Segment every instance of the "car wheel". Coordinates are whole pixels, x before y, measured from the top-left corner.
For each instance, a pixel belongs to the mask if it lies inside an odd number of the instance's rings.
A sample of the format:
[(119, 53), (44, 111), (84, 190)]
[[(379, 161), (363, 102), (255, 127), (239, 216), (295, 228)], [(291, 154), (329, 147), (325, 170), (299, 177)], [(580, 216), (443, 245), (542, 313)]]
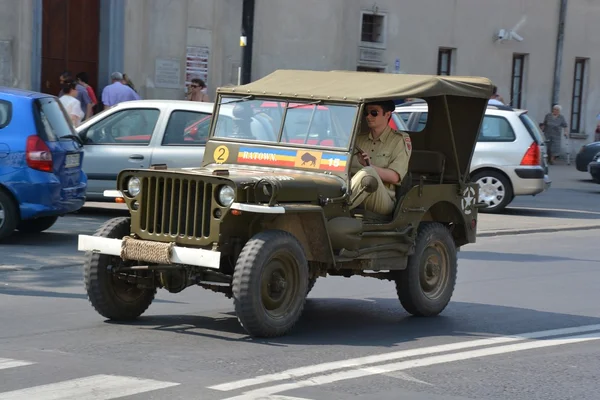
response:
[(243, 327), (252, 337), (274, 337), (284, 335), (290, 331), (299, 319), (304, 307), (309, 282), (308, 265), (303, 248), (296, 238), (288, 232), (276, 230), (271, 230), (259, 233), (250, 239), (243, 248), (236, 263), (233, 279), (233, 296), (235, 309), (238, 319)]
[(19, 217), (18, 208), (11, 196), (4, 192), (0, 190), (0, 241), (12, 235), (17, 226), (19, 222)]
[[(156, 293), (156, 289), (140, 288), (135, 284), (117, 276), (114, 270), (123, 265), (124, 261), (120, 257), (90, 252), (85, 252), (84, 279), (89, 301), (99, 314), (111, 320), (122, 321), (132, 320), (143, 314), (152, 302)], [(93, 235), (108, 238), (122, 238), (130, 233), (130, 217), (118, 217), (108, 221)], [(142, 274), (146, 272), (136, 272)]]
[(480, 209), (480, 212), (489, 213), (498, 213), (504, 210), (513, 199), (514, 197), (511, 182), (502, 173), (491, 170), (486, 170), (477, 173), (472, 177), (472, 181), (478, 183), (480, 187), (479, 192), (479, 202), (487, 204), (487, 207)]
[(399, 271), (399, 276), (396, 282), (397, 295), (404, 309), (411, 314), (417, 316), (435, 316), (441, 313), (447, 306), (452, 296), (457, 276), (457, 252), (455, 243), (449, 230), (443, 225), (439, 223), (426, 222), (420, 224), (415, 244), (414, 254), (409, 257), (406, 270)]
[(25, 220), (20, 222), (17, 227), (18, 230), (23, 233), (37, 233), (42, 232), (52, 227), (58, 219), (58, 216), (54, 216), (52, 217), (44, 217), (31, 220)]

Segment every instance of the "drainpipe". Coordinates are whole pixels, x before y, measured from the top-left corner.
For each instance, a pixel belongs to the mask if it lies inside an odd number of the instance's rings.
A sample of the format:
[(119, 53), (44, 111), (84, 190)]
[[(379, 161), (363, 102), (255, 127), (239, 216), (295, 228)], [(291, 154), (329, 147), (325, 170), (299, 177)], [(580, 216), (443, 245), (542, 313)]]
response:
[(560, 89), (562, 68), (562, 64), (564, 41), (565, 22), (566, 18), (568, 0), (561, 0), (560, 5), (558, 32), (556, 47), (554, 75), (552, 105), (559, 104), (560, 98)]
[(255, 8), (255, 0), (243, 0), (242, 20), (240, 44), (242, 48), (242, 58), (239, 76), (238, 80), (240, 84), (248, 84), (251, 80), (253, 32)]

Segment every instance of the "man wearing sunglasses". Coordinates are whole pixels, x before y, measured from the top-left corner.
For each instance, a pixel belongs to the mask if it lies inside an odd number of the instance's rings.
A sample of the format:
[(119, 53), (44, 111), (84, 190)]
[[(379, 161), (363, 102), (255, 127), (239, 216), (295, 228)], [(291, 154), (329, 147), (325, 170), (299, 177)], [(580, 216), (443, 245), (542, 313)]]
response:
[(388, 125), (395, 109), (394, 101), (367, 103), (365, 119), (369, 130), (363, 134), (359, 134), (356, 139), (355, 154), (353, 158), (351, 172), (355, 173), (351, 180), (351, 188), (353, 193), (359, 193), (361, 186), (361, 180), (366, 175), (370, 175), (376, 178), (379, 184), (377, 190), (372, 193), (364, 192), (353, 201), (351, 208), (356, 208), (363, 203), (366, 210), (385, 215), (393, 212), (395, 201), (395, 193), (394, 186), (400, 185), (407, 172), (412, 149), (410, 138), (408, 134), (394, 130)]

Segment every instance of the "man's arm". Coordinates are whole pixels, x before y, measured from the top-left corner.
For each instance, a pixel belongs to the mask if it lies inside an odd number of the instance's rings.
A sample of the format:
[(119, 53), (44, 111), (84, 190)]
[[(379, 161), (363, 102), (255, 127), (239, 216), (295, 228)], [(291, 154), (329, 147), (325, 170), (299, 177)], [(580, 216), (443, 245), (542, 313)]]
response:
[(391, 169), (378, 167), (372, 164), (369, 155), (364, 152), (360, 154), (363, 158), (359, 158), (359, 162), (364, 166), (370, 165), (377, 173), (381, 179), (385, 183), (394, 184), (398, 184), (400, 181), (400, 175), (395, 171)]

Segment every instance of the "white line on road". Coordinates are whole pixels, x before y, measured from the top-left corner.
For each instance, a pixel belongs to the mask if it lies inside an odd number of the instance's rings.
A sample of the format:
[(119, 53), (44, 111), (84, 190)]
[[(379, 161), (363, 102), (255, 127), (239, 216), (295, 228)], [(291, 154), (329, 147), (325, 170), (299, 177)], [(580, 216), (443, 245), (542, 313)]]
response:
[(533, 341), (455, 353), (428, 357), (424, 358), (357, 369), (309, 378), (305, 380), (287, 384), (282, 384), (250, 391), (239, 396), (231, 397), (224, 400), (249, 400), (268, 399), (270, 395), (302, 388), (323, 385), (345, 380), (362, 378), (369, 376), (389, 373), (404, 370), (478, 358), (527, 350), (586, 342), (600, 339), (600, 333), (596, 332), (590, 334)]
[(108, 400), (166, 388), (178, 385), (178, 383), (165, 382), (121, 376), (105, 375), (96, 375), (83, 378), (70, 380), (18, 390), (8, 392), (0, 393), (0, 400), (20, 400), (24, 399), (47, 400)]
[(600, 324), (586, 326), (542, 331), (521, 334), (512, 336), (496, 337), (428, 347), (419, 348), (338, 361), (291, 369), (278, 373), (264, 375), (253, 378), (210, 386), (209, 389), (224, 391), (230, 391), (256, 385), (297, 378), (330, 371), (401, 359), (438, 353), (454, 351), (477, 347), (501, 344), (530, 339), (537, 339), (547, 337), (563, 335), (569, 335), (600, 330)]
[(9, 359), (4, 358), (0, 358), (0, 370), (5, 369), (13, 368), (17, 367), (30, 365), (35, 364), (32, 362)]

